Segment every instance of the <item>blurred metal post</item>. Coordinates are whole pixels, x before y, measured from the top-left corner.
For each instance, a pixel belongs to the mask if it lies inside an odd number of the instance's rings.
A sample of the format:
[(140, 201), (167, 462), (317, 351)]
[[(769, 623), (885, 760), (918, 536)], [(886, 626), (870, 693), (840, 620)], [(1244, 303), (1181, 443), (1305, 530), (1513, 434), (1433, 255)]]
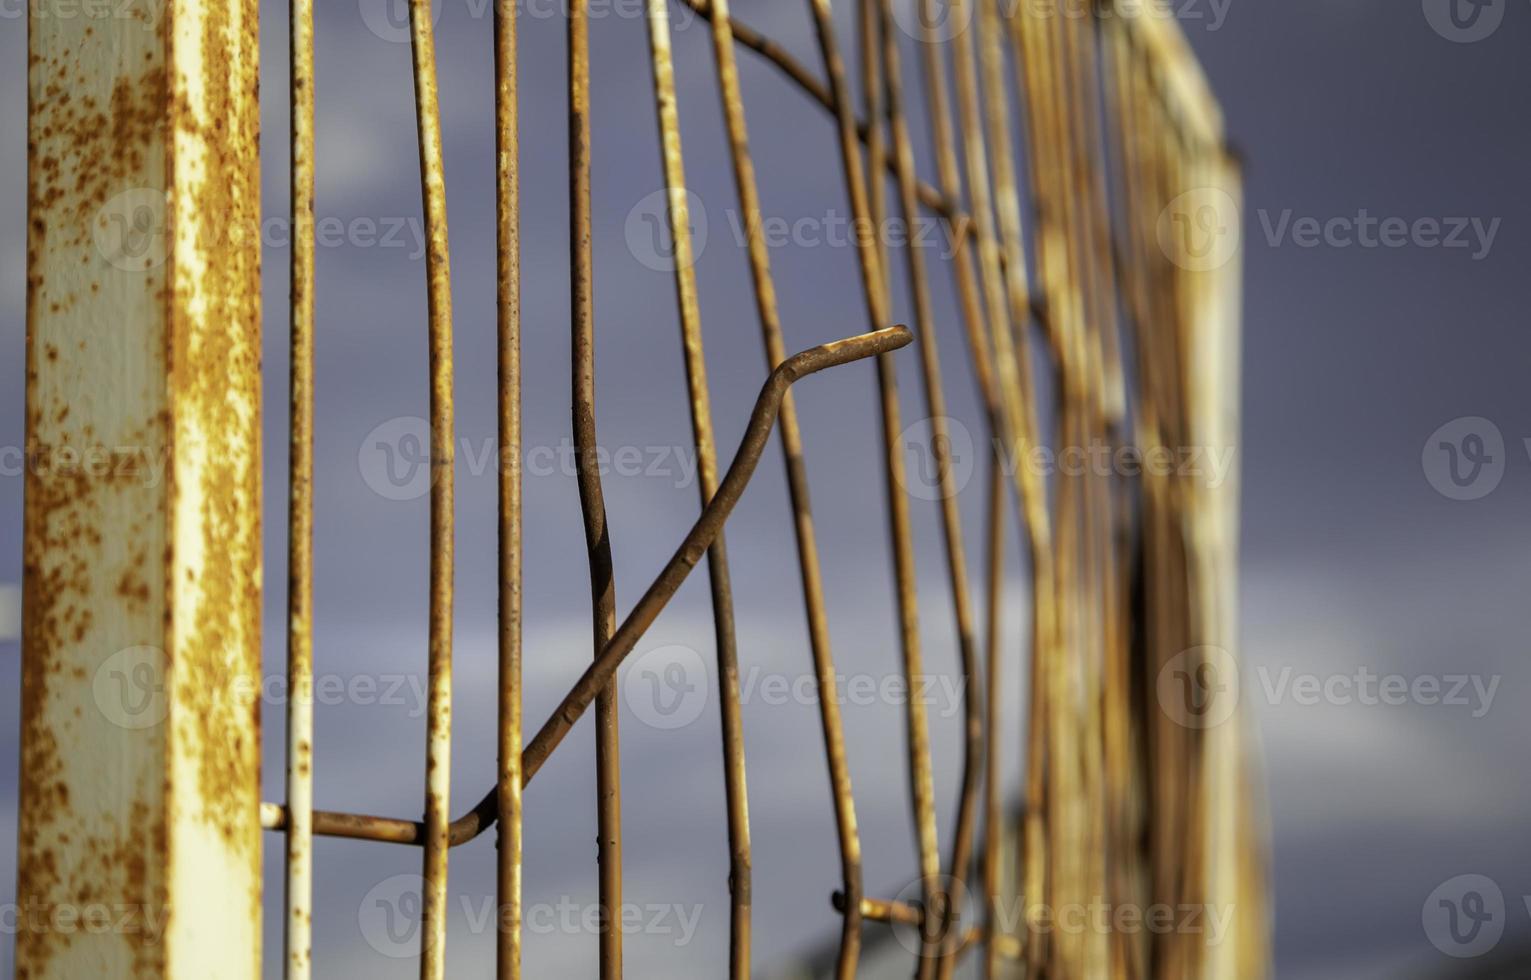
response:
[(257, 690), (261, 584), (259, 199), (257, 0), (83, 6), (66, 0), (37, 0), (29, 6), (29, 179), (26, 425), (30, 461), (26, 483), (17, 975), (32, 978), (256, 978), (260, 973), (261, 864)]

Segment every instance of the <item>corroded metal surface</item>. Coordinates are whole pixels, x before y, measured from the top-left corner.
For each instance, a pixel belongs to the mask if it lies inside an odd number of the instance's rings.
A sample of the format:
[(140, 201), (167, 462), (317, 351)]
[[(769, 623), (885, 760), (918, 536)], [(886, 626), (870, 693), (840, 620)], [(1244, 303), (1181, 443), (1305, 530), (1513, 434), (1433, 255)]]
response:
[(499, 654), (497, 829), (497, 903), (499, 907), (496, 960), (498, 980), (520, 980), (521, 950), (523, 869), (522, 750), (522, 612), (523, 608), (522, 487), (521, 356), (519, 173), (519, 110), (517, 40), (517, 7), (513, 0), (499, 0), (494, 8), (496, 145), (498, 428), (500, 441), (498, 518)]
[(454, 558), (454, 473), (455, 455), (451, 297), (445, 179), (430, 0), (410, 0), (410, 23), (421, 182), (428, 244), (426, 256), (431, 433), (429, 664), (421, 944), (421, 980), (445, 980), (452, 732), (452, 650)]
[[(254, 697), (260, 645), (259, 243), (246, 234), (259, 218), (256, 5), (246, 0), (189, 5), (142, 4), (131, 18), (104, 22), (60, 15), (48, 2), (30, 7), (27, 434), (29, 452), (51, 465), (28, 468), (26, 488), (19, 875), (18, 976), (26, 978), (195, 976), (253, 978), (259, 974), (260, 874), (258, 716)], [(83, 920), (103, 907), (140, 928), (50, 929), (59, 913)], [(211, 884), (222, 900), (199, 901)]]
[(312, 0), (292, 0), (290, 19), (290, 189), (292, 228), (290, 321), (290, 392), (289, 437), (287, 662), (289, 701), (287, 716), (287, 800), (291, 823), (286, 836), (286, 894), (284, 931), (285, 974), (288, 980), (308, 980), (312, 973), (314, 732), (313, 679), (313, 549), (315, 258), (314, 14)]

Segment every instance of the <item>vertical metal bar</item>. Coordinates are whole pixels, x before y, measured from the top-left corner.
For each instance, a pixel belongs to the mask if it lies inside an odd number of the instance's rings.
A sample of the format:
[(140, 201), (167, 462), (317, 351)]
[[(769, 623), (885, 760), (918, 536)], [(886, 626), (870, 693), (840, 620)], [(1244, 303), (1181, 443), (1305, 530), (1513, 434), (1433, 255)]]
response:
[(291, 236), (288, 596), (287, 802), (289, 821), (286, 837), (285, 969), (288, 980), (308, 980), (312, 970), (314, 753), (313, 649), (313, 485), (315, 280), (315, 117), (313, 0), (290, 0), (290, 180)]
[[(702, 507), (708, 506), (718, 489), (718, 472), (691, 235), (686, 181), (671, 50), (668, 0), (648, 0), (648, 21), (651, 61), (669, 207), (667, 211), (674, 248), (675, 276), (692, 424), (698, 455), (698, 473)], [(733, 602), (725, 538), (721, 529), (708, 550), (708, 565), (718, 661), (730, 854), (730, 976), (738, 980), (749, 976), (751, 877), (747, 790)]]
[[(984, 714), (975, 637), (957, 487), (952, 472), (947, 407), (941, 379), (936, 329), (923, 253), (912, 231), (919, 219), (913, 149), (903, 105), (902, 71), (890, 0), (881, 0), (879, 8), (884, 51), (881, 65), (892, 131), (901, 216), (907, 229), (905, 254), (919, 340), (921, 373), (930, 429), (930, 443), (937, 470), (941, 522), (958, 634), (959, 655), (964, 681), (964, 758), (951, 879), (965, 881), (983, 772)], [(942, 916), (926, 915), (924, 934), (928, 944), (919, 967), (919, 977), (930, 977), (940, 955), (948, 935), (956, 911), (951, 895), (933, 895), (931, 882), (940, 874), (939, 841), (936, 832), (929, 744), (923, 708), (910, 698), (910, 729), (923, 739), (910, 741), (920, 752), (911, 761), (926, 910), (940, 909)]]
[[(885, 478), (904, 670), (909, 678), (922, 676), (915, 569), (900, 441), (902, 437), (895, 365), (890, 357), (881, 356), (877, 363), (884, 455)], [(859, 228), (874, 227), (845, 70), (835, 38), (830, 0), (809, 0), (817, 38), (836, 110), (840, 153), (854, 220)], [(844, 928), (836, 976), (848, 980), (854, 975), (860, 947), (861, 894), (859, 859), (853, 868), (849, 855), (842, 855), (845, 863)], [(879, 249), (860, 235), (856, 236), (861, 281), (868, 314), (874, 330), (890, 323), (885, 292), (886, 282)], [(917, 751), (919, 732), (911, 732), (911, 751)]]
[(1000, 855), (1004, 834), (1003, 767), (999, 749), (999, 732), (1003, 701), (1000, 684), (1002, 666), (1004, 562), (1004, 515), (1005, 475), (997, 460), (992, 464), (987, 509), (988, 542), (987, 547), (987, 659), (985, 679), (987, 696), (985, 807), (985, 841), (983, 874), (985, 954), (979, 970), (983, 980), (993, 980), (1000, 969), (1001, 890), (1002, 886)]
[[(258, 689), (261, 614), (259, 242), (248, 231), (259, 224), (257, 4), (252, 0), (210, 0), (200, 4), (150, 4), (135, 18), (67, 17), (50, 5), (29, 6), (26, 426), (30, 459), (25, 478), (21, 727), (16, 972), (30, 980), (211, 976), (254, 980), (260, 972), (261, 872)], [(140, 931), (52, 928), (54, 912), (102, 906), (134, 912)]]
[[(800, 430), (793, 398), (787, 391), (780, 405), (780, 428), (810, 642), (820, 696), (819, 702), (842, 864), (842, 886), (857, 910), (846, 915), (841, 952), (842, 961), (849, 955), (854, 965), (855, 948), (845, 937), (859, 943), (860, 846), (850, 774), (837, 695), (837, 684)], [(714, 52), (736, 189), (743, 212), (752, 282), (768, 367), (774, 371), (787, 360), (766, 243), (734, 49), (735, 40), (727, 0), (712, 0), (710, 8)], [(734, 961), (747, 960), (748, 951), (734, 944)]]
[(452, 726), (452, 628), (454, 536), (454, 470), (455, 456), (451, 294), (444, 169), (430, 0), (411, 0), (410, 15), (421, 177), (428, 244), (427, 257), (431, 449), (429, 662), (423, 906), (421, 980), (445, 980)]
[(887, 250), (887, 184), (886, 179), (890, 163), (886, 144), (885, 117), (885, 100), (881, 44), (882, 26), (879, 21), (879, 0), (857, 0), (857, 43), (861, 74), (868, 195), (874, 247), (878, 250), (883, 279), (882, 287), (890, 307), (892, 302)]
[(497, 248), (496, 252), (499, 463), (498, 541), (499, 637), (497, 884), (497, 977), (501, 980), (520, 980), (523, 870), (522, 671), (523, 601), (521, 359), (517, 4), (512, 0), (498, 0), (494, 9)]
[[(578, 480), (589, 561), (592, 593), (594, 655), (599, 658), (616, 629), (615, 592), (609, 532), (601, 482), (595, 416), (593, 270), (592, 243), (588, 12), (585, 0), (575, 0), (569, 6), (568, 56), (569, 90), (570, 217), (573, 392), (573, 434), (578, 463)], [(600, 975), (603, 980), (616, 980), (622, 976), (622, 936), (619, 919), (622, 896), (620, 750), (617, 693), (614, 682), (605, 687), (596, 699), (596, 740), (600, 925)]]

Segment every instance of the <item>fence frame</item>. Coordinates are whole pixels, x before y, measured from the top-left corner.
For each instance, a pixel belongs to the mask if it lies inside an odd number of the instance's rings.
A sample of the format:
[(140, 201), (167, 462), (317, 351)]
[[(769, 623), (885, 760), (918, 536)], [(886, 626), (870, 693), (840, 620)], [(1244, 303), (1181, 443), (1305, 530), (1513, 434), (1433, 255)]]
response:
[[(75, 463), (27, 468), (20, 901), (51, 911), (95, 902), (163, 910), (159, 935), (62, 931), (24, 917), (17, 945), (18, 976), (253, 977), (260, 975), (262, 829), (286, 834), (286, 976), (306, 980), (312, 969), (312, 841), (316, 834), (422, 847), (425, 892), (421, 977), (445, 977), (448, 851), (495, 828), (500, 841), (498, 976), (520, 977), (521, 790), (593, 705), (601, 746), (601, 904), (621, 902), (619, 768), (613, 676), (686, 577), (708, 556), (722, 678), (732, 874), (730, 977), (750, 975), (749, 837), (731, 603), (722, 532), (780, 416), (821, 686), (834, 685), (790, 386), (833, 366), (876, 357), (904, 672), (921, 674), (919, 615), (893, 354), (916, 338), (895, 325), (886, 246), (857, 242), (869, 331), (786, 358), (763, 241), (751, 224), (750, 258), (769, 371), (742, 444), (721, 476), (711, 433), (666, 0), (648, 0), (649, 29), (693, 426), (702, 459), (701, 516), (626, 619), (618, 620), (596, 473), (589, 64), (585, 0), (574, 0), (570, 20), (571, 250), (576, 441), (592, 574), (594, 661), (540, 730), (524, 742), (521, 722), (519, 230), (515, 0), (495, 0), (501, 564), (498, 782), (473, 809), (452, 820), (451, 763), (452, 320), (431, 0), (409, 0), (430, 301), (432, 466), (430, 744), (421, 821), (313, 811), (312, 533), (314, 158), (313, 0), (293, 0), (291, 102), (293, 235), (287, 669), (295, 703), (289, 708), (287, 802), (260, 803), (259, 667), (261, 603), (258, 0), (152, 0), (126, 17), (61, 16), (77, 0), (35, 0), (30, 8), (27, 443), (33, 460), (105, 450), (163, 464), (162, 480), (125, 480)], [(986, 978), (1024, 967), (1101, 975), (1257, 976), (1266, 961), (1257, 825), (1241, 728), (1185, 733), (1161, 717), (1128, 732), (1126, 700), (1077, 710), (1076, 684), (1126, 699), (1131, 493), (1140, 491), (1155, 524), (1143, 535), (1171, 584), (1153, 592), (1149, 668), (1191, 639), (1232, 645), (1237, 503), (1170, 482), (1058, 481), (1055, 511), (1037, 477), (1002, 474), (997, 453), (988, 497), (986, 608), (969, 587), (960, 513), (951, 494), (942, 496), (943, 534), (966, 690), (964, 783), (943, 880), (926, 718), (907, 717), (921, 879), (918, 903), (863, 895), (861, 849), (835, 698), (822, 697), (844, 887), (831, 900), (842, 919), (836, 976), (855, 976), (864, 921), (921, 928), (920, 977), (947, 980), (964, 954), (982, 948)], [(1238, 172), (1223, 143), (1222, 117), (1179, 29), (1164, 12), (1130, 17), (1118, 0), (1005, 6), (1005, 0), (955, 0), (976, 20), (942, 47), (917, 38), (938, 146), (939, 190), (919, 180), (904, 105), (892, 0), (859, 0), (862, 114), (853, 105), (829, 0), (808, 0), (827, 81), (733, 18), (724, 0), (675, 0), (710, 20), (739, 196), (753, 210), (754, 177), (734, 47), (752, 49), (835, 116), (844, 189), (859, 220), (888, 217), (888, 182), (896, 177), (896, 207), (907, 222), (923, 209), (942, 217), (961, 242), (953, 262), (971, 357), (994, 443), (1017, 454), (1049, 437), (1040, 431), (1029, 339), (1046, 342), (1061, 439), (1232, 444), (1236, 431), (1237, 271), (1190, 268), (1149, 248), (1178, 190), (1209, 188), (1236, 195)], [(1210, 953), (1104, 942), (1032, 940), (997, 931), (993, 906), (1002, 880), (1032, 903), (1107, 882), (1106, 849), (1127, 855), (1141, 814), (1107, 808), (1134, 796), (1121, 778), (1132, 735), (1172, 747), (1145, 805), (1169, 815), (1156, 825), (1155, 860), (1185, 858), (1185, 881), (1155, 868), (1156, 898), (1212, 898), (1252, 908), (1235, 945)], [(1006, 515), (1012, 496), (1031, 575), (1031, 776), (1009, 845), (1019, 869), (1002, 870), (998, 680)], [(945, 417), (924, 260), (912, 248), (908, 260), (925, 408)], [(989, 900), (982, 923), (959, 927), (949, 888), (970, 878), (977, 857)], [(1035, 208), (1025, 220), (1009, 128), (1023, 114)], [(1123, 332), (1153, 339), (1129, 398), (1120, 351)], [(601, 930), (601, 977), (621, 977), (621, 942), (610, 915)], [(1140, 153), (1139, 183), (1109, 188), (1111, 151)], [(1102, 101), (1094, 86), (1142, 72)], [(1110, 881), (1118, 899), (1142, 881)]]

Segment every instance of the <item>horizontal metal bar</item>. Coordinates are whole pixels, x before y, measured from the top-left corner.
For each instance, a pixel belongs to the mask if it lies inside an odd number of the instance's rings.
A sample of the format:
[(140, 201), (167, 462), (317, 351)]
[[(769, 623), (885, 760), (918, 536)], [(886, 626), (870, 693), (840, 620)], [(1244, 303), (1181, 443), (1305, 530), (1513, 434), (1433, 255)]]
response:
[[(924, 919), (924, 909), (919, 905), (893, 900), (882, 900), (870, 898), (863, 898), (860, 903), (860, 914), (864, 920), (883, 923), (918, 926), (922, 924)], [(843, 892), (837, 891), (832, 894), (831, 902), (836, 911), (844, 914), (848, 905)]]

